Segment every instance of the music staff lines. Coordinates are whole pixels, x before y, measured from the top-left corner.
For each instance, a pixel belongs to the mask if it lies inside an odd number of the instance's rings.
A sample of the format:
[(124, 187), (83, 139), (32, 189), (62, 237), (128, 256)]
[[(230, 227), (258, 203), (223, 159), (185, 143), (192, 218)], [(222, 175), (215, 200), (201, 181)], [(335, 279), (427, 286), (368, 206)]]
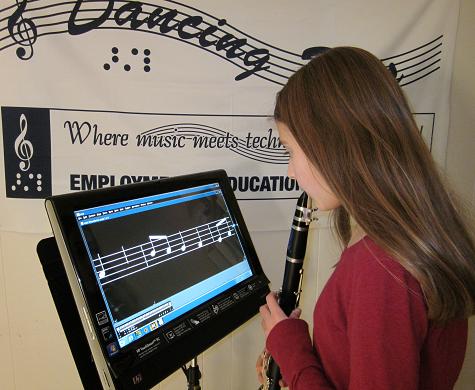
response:
[(204, 224), (169, 235), (150, 235), (148, 241), (133, 247), (126, 249), (122, 246), (120, 251), (104, 256), (97, 255), (97, 258), (93, 260), (93, 264), (96, 271), (103, 286), (146, 269), (160, 264), (193, 251), (217, 242), (219, 243), (228, 238), (236, 234), (235, 229), (235, 225), (231, 223), (228, 217)]
[[(268, 47), (270, 59), (266, 62), (274, 68), (280, 68), (285, 74), (280, 73), (267, 68), (262, 69), (262, 73), (267, 74), (268, 78), (259, 73), (254, 75), (277, 84), (284, 85), (272, 77), (276, 77), (285, 80), (303, 64), (278, 55), (271, 52), (278, 50), (284, 54), (288, 52), (248, 36), (252, 41), (247, 41), (241, 46), (246, 50), (241, 50), (241, 54), (235, 54), (231, 57), (226, 55), (215, 52), (190, 42), (185, 42), (194, 46), (199, 47), (213, 54), (218, 55), (227, 61), (232, 63), (243, 70), (247, 69), (232, 59), (237, 58), (243, 61), (247, 50), (251, 50), (258, 49), (258, 42)], [(59, 7), (76, 3), (71, 1), (40, 7), (34, 7), (27, 9), (28, 17), (27, 19), (29, 24), (27, 28), (31, 29), (31, 25), (34, 25), (37, 31), (46, 27), (62, 25), (67, 25), (69, 19), (57, 21), (52, 23), (46, 23), (40, 24), (34, 22), (43, 19), (49, 20), (55, 17), (70, 14), (71, 10), (65, 10), (61, 12), (53, 12), (51, 9), (50, 14), (39, 15), (35, 15), (36, 11), (44, 11), (47, 9)], [(239, 32), (236, 28), (225, 25), (208, 35), (218, 40), (226, 38), (230, 34), (225, 27), (230, 27)], [(15, 44), (19, 44), (23, 46), (29, 46), (24, 37), (15, 37), (20, 34), (17, 32), (13, 38), (14, 43), (8, 44), (3, 47), (0, 47), (0, 51)], [(60, 31), (36, 32), (34, 40), (41, 36), (53, 34), (67, 33), (68, 29)], [(153, 31), (149, 28), (134, 28), (134, 30), (162, 35), (175, 39), (176, 37)], [(93, 8), (78, 9), (78, 14), (85, 14), (102, 11), (101, 9)], [(179, 23), (182, 19), (192, 16), (185, 12), (178, 10), (177, 17), (179, 18), (173, 19)], [(120, 5), (112, 8), (111, 15), (105, 20), (109, 22), (115, 22), (114, 13), (120, 9)], [(203, 21), (204, 28), (194, 27), (199, 32), (203, 32), (208, 27), (212, 26), (211, 22)], [(153, 12), (143, 8), (140, 15), (144, 17), (149, 17)], [(124, 29), (117, 26), (103, 26), (96, 29)], [(85, 16), (79, 20), (86, 22), (91, 22), (96, 19)], [(170, 13), (173, 9), (161, 6), (161, 8)], [(142, 3), (147, 7), (153, 7), (153, 4)], [(1, 41), (9, 37), (0, 38)], [(8, 29), (2, 28), (0, 32)], [(125, 29), (130, 29), (130, 27), (126, 27)]]
[[(178, 7), (172, 8), (162, 6), (158, 7), (171, 15), (177, 24), (190, 17), (190, 11), (195, 11), (204, 16), (200, 26), (195, 26), (196, 34), (204, 33), (209, 29), (213, 29), (207, 36), (217, 41), (204, 45), (194, 39), (168, 34), (156, 29), (156, 25), (146, 25), (145, 21), (158, 9), (155, 4), (142, 1), (135, 22), (143, 24), (133, 30), (164, 36), (197, 47), (219, 57), (245, 71), (238, 76), (248, 77), (251, 73), (254, 76), (278, 85), (283, 85), (290, 76), (314, 55), (318, 53), (319, 46), (307, 48), (300, 54), (279, 48), (256, 38), (227, 23), (217, 24), (218, 18), (205, 12), (178, 2), (170, 1)], [(40, 5), (38, 0), (30, 0), (28, 8), (23, 4), (10, 5), (0, 10), (0, 52), (12, 46), (17, 46), (17, 56), (23, 60), (28, 60), (33, 56), (35, 43), (39, 37), (65, 33), (69, 31), (70, 8), (76, 1), (62, 1), (55, 4)], [(395, 76), (402, 87), (427, 77), (431, 74), (440, 69), (441, 58), (442, 54), (440, 49), (436, 52), (442, 45), (443, 35), (441, 35), (415, 48), (396, 55), (387, 57), (382, 60)], [(126, 0), (116, 0), (116, 4), (96, 30), (129, 30), (131, 26), (120, 27), (117, 23), (115, 13), (120, 12)], [(93, 2), (76, 10), (80, 16), (77, 20), (86, 23), (94, 21), (98, 18), (90, 16), (105, 10)], [(246, 62), (249, 50), (266, 50), (267, 58), (259, 69), (248, 69)], [(236, 47), (224, 49), (230, 37), (236, 38)], [(19, 17), (12, 19), (14, 7), (23, 10)], [(6, 24), (11, 21), (15, 23), (11, 26)], [(429, 57), (421, 61), (421, 57), (425, 56)]]
[(408, 85), (428, 76), (439, 69), (442, 55), (443, 35), (440, 36), (428, 43), (399, 55), (393, 56), (382, 60), (393, 74), (401, 86)]

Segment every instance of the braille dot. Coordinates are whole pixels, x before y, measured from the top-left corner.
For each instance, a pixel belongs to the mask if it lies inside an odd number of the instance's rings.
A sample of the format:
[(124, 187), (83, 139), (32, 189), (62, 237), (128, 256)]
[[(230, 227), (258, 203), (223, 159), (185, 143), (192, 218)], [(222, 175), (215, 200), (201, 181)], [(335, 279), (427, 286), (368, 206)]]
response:
[(41, 174), (37, 174), (37, 179), (41, 179), (42, 177), (42, 175)]
[(112, 59), (113, 62), (116, 63), (120, 60), (119, 59), (117, 56), (113, 56)]
[(41, 180), (37, 180), (37, 184), (39, 187), (42, 183), (42, 181)]
[(13, 184), (11, 188), (14, 192), (16, 190), (16, 186), (14, 185)]
[(112, 53), (114, 54), (117, 54), (119, 51), (117, 47), (113, 47), (112, 49)]
[(150, 72), (150, 66), (145, 66), (144, 69), (145, 72)]
[(41, 186), (38, 186), (37, 189), (38, 192), (41, 192), (42, 188)]
[(17, 185), (21, 185), (21, 180), (18, 180), (16, 181)]
[(130, 71), (131, 69), (130, 65), (126, 64), (125, 66), (124, 64), (124, 70), (126, 71)]
[(24, 191), (29, 191), (29, 187), (28, 186), (24, 186)]
[(147, 64), (151, 63), (150, 62), (150, 58), (149, 57), (145, 57), (144, 59), (144, 63)]
[(30, 173), (29, 175), (29, 179), (33, 179), (34, 175)]
[(103, 64), (105, 65), (103, 66), (105, 70), (110, 70), (110, 65), (106, 63), (107, 64)]
[(149, 49), (145, 49), (144, 52), (145, 55), (148, 56), (149, 56), (151, 52), (150, 51)]
[(137, 48), (133, 48), (131, 52), (132, 52), (133, 55), (137, 55), (138, 53), (138, 49)]
[(16, 176), (19, 180), (21, 178), (21, 174), (19, 173), (18, 172)]

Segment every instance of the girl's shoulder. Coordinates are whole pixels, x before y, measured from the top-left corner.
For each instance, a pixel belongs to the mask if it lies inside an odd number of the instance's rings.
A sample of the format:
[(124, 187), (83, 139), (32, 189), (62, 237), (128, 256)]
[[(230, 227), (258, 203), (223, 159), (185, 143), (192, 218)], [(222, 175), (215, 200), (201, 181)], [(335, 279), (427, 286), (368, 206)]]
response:
[(369, 288), (377, 286), (384, 286), (387, 288), (397, 288), (409, 289), (418, 296), (423, 297), (420, 285), (411, 273), (406, 269), (393, 257), (386, 252), (369, 237), (365, 236), (361, 240), (344, 250), (336, 269), (347, 282), (352, 284), (365, 285)]

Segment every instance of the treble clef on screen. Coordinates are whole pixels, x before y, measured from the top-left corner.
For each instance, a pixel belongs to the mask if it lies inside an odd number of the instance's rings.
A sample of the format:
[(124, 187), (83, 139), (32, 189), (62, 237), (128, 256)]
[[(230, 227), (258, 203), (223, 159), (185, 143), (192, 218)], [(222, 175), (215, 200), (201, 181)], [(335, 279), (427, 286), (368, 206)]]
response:
[(16, 139), (14, 143), (15, 150), (16, 154), (21, 161), (19, 166), (22, 171), (28, 171), (30, 167), (30, 161), (33, 156), (33, 144), (29, 141), (25, 139), (27, 131), (28, 126), (26, 116), (23, 114), (21, 114), (20, 119), (20, 134)]
[(29, 60), (33, 55), (33, 45), (36, 41), (38, 36), (37, 29), (35, 25), (31, 19), (25, 18), (23, 16), (28, 0), (16, 0), (17, 6), (18, 7), (8, 20), (8, 28), (11, 38), (22, 47), (17, 48), (16, 53), (19, 58), (23, 60)]

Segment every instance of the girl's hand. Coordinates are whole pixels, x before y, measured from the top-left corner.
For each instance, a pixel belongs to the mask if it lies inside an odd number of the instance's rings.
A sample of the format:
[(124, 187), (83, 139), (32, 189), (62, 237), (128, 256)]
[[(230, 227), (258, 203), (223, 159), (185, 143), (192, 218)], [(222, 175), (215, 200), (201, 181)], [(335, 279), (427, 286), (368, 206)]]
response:
[(293, 310), (289, 317), (286, 316), (286, 315), (280, 307), (277, 300), (277, 294), (271, 291), (266, 297), (266, 302), (268, 303), (260, 307), (261, 321), (261, 325), (264, 331), (267, 340), (268, 335), (275, 325), (280, 322), (288, 318), (298, 318), (300, 317), (301, 311), (299, 308)]
[[(301, 313), (301, 309), (297, 308), (292, 311), (289, 317), (287, 317), (278, 304), (277, 297), (277, 293), (271, 292), (266, 297), (267, 304), (260, 307), (261, 321), (261, 325), (264, 331), (267, 340), (268, 335), (276, 324), (288, 318), (292, 318), (296, 319), (300, 317)], [(256, 363), (256, 369), (259, 383), (263, 384), (266, 379), (263, 372), (263, 366), (265, 363), (266, 355), (267, 351), (265, 349), (259, 356)], [(287, 387), (286, 383), (281, 379), (279, 382), (280, 387)]]

